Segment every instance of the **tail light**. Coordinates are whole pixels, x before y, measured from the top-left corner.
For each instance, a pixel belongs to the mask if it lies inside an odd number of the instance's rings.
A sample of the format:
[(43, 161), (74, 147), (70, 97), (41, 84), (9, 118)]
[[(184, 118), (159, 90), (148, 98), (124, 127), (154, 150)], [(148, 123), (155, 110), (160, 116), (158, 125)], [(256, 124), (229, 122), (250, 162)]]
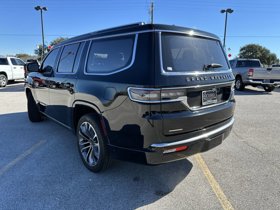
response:
[(252, 77), (254, 73), (254, 69), (248, 69), (248, 76), (251, 77)]
[(167, 89), (139, 88), (135, 88), (131, 87), (129, 88), (128, 89), (128, 94), (131, 100), (134, 101), (142, 103), (149, 103), (174, 102), (183, 101), (186, 97), (186, 90), (184, 89)]

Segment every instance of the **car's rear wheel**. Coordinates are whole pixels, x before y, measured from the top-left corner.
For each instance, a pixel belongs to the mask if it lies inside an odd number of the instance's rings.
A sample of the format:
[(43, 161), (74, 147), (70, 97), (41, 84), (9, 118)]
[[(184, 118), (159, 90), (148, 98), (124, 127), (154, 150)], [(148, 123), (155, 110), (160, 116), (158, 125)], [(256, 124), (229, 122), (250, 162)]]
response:
[(98, 118), (93, 114), (89, 114), (82, 116), (78, 123), (77, 129), (78, 147), (79, 153), (85, 166), (92, 172), (99, 172), (106, 169), (108, 166), (110, 158), (106, 143), (105, 138), (101, 131), (99, 124)]
[(27, 93), (27, 100), (28, 116), (30, 121), (33, 122), (38, 122), (42, 121), (43, 117), (42, 119), (42, 114), (41, 114), (37, 105), (31, 93)]
[(239, 75), (237, 78), (236, 76), (235, 83), (235, 89), (239, 91), (240, 91), (244, 90), (245, 86), (243, 82), (241, 77)]
[(267, 92), (271, 92), (276, 88), (273, 86), (263, 86), (264, 90)]
[(7, 75), (1, 74), (0, 75), (0, 87), (5, 87), (7, 85), (8, 81), (8, 80), (6, 76)]

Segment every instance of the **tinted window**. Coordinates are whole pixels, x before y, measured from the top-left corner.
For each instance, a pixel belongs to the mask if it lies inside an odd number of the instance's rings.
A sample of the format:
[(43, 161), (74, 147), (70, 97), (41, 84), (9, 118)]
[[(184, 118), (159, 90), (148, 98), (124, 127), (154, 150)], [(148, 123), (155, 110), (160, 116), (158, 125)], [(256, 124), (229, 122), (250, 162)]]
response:
[(84, 46), (85, 43), (84, 42), (80, 44), (79, 49), (76, 56), (74, 65), (73, 72), (76, 72), (78, 69), (80, 61), (81, 56)]
[(89, 53), (87, 64), (87, 72), (92, 73), (107, 73), (119, 70), (124, 68), (130, 64), (132, 59), (134, 39), (135, 35), (131, 36), (124, 36), (116, 38), (111, 39), (101, 40), (92, 41), (91, 47)]
[(11, 61), (13, 65), (17, 65), (22, 66), (25, 64), (22, 60), (14, 58), (11, 58)]
[(229, 61), (232, 68), (235, 66), (233, 66), (234, 64), (234, 60), (230, 60), (232, 61)]
[(73, 72), (73, 68), (77, 52), (80, 44), (78, 43), (70, 45), (64, 47), (63, 51), (61, 55), (60, 60), (58, 67), (58, 72), (63, 73), (68, 73)]
[(239, 60), (241, 61), (237, 61), (237, 67), (261, 67), (261, 65), (259, 61), (253, 60)]
[(55, 66), (56, 60), (59, 50), (58, 48), (53, 50), (47, 55), (47, 56), (43, 63), (42, 68), (44, 71), (49, 72), (53, 71)]
[(8, 65), (8, 60), (5, 58), (0, 58), (0, 65)]
[(223, 66), (215, 69), (216, 70), (228, 70), (228, 65), (222, 48), (219, 41), (215, 40), (201, 38), (182, 35), (177, 35), (169, 33), (162, 33), (162, 51), (163, 67), (165, 71), (170, 72), (181, 72), (202, 71), (205, 65), (207, 65), (215, 63)]

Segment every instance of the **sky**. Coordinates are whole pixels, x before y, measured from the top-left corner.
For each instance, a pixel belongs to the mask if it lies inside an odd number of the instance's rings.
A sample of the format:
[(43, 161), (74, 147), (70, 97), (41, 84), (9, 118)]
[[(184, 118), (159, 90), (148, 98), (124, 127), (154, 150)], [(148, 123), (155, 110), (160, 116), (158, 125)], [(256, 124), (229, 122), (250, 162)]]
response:
[[(138, 22), (144, 22), (149, 23), (150, 19), (149, 12), (149, 7), (151, 0), (45, 0), (0, 0), (0, 55), (12, 55), (21, 53), (34, 54), (34, 50), (38, 45), (42, 43), (40, 19), (40, 13), (33, 8), (38, 5), (47, 7), (49, 11), (43, 12), (45, 36), (45, 41), (47, 45), (54, 39), (60, 37), (71, 37), (98, 30)], [(279, 24), (280, 18), (280, 0), (266, 0), (266, 1), (254, 0), (154, 0), (154, 23), (177, 25), (202, 30), (213, 33), (219, 36), (222, 42), (224, 32), (225, 14), (219, 13), (221, 9), (231, 8), (235, 11), (228, 16), (228, 23), (226, 41), (226, 45), (227, 53), (234, 57), (238, 55), (240, 47), (250, 43), (259, 44), (267, 48), (274, 53), (280, 58), (280, 28)]]

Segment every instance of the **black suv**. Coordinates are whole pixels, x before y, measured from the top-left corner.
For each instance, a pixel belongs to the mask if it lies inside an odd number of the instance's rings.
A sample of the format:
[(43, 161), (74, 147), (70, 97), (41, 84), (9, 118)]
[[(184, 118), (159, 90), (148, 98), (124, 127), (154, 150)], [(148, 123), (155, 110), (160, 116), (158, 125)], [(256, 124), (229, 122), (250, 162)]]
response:
[(199, 152), (206, 151), (220, 144), (230, 133), (234, 120), (233, 116), (235, 104), (233, 89), (234, 78), (218, 37), (209, 33), (182, 27), (163, 25), (138, 23), (90, 33), (69, 39), (55, 46), (46, 57), (40, 67), (35, 62), (27, 65), (29, 73), (26, 82), (26, 94), (28, 102), (28, 111), (29, 119), (33, 122), (41, 121), (43, 115), (74, 131), (77, 136), (77, 142), (80, 155), (86, 167), (92, 171), (97, 172), (106, 168), (111, 157), (149, 164), (159, 164), (181, 159)]

